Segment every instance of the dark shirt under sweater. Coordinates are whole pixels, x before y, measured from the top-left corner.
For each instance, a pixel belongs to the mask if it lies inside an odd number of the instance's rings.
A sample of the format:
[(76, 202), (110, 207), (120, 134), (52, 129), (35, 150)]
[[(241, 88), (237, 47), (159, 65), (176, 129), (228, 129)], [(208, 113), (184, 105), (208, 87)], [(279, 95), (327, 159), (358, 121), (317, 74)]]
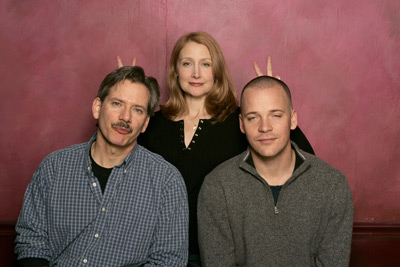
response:
[[(283, 185), (281, 185), (273, 186), (269, 185), (271, 189), (274, 198), (274, 202), (275, 206), (277, 205), (279, 194), (281, 189)], [(293, 172), (305, 161), (303, 159), (299, 157), (297, 153), (295, 153), (295, 164)], [(251, 153), (246, 161), (246, 162), (255, 168), (254, 162), (252, 158)]]

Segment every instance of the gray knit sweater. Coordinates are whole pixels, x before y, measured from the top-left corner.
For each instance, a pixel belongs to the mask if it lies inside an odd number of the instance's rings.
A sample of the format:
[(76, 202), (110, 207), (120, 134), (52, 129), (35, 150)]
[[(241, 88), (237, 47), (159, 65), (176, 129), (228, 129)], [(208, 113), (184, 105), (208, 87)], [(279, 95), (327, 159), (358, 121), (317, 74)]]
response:
[(200, 252), (203, 266), (208, 267), (247, 266), (251, 267), (264, 266), (283, 266), (287, 267), (298, 266), (348, 266), (350, 253), (353, 216), (353, 206), (350, 188), (344, 175), (339, 171), (322, 160), (299, 149), (293, 144), (296, 152), (304, 161), (294, 172), (292, 176), (283, 186), (279, 195), (277, 205), (275, 206), (271, 189), (265, 181), (246, 160), (249, 155), (249, 150), (221, 164), (206, 177), (199, 196), (198, 215)]

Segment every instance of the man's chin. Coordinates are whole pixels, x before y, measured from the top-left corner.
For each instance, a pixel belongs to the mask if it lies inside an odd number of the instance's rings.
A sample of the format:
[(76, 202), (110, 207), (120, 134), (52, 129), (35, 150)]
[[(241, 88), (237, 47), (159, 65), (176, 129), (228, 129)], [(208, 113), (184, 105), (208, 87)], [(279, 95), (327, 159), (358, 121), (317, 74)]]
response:
[(261, 159), (271, 159), (275, 157), (279, 154), (276, 150), (276, 149), (272, 147), (269, 147), (267, 148), (264, 147), (260, 149), (252, 149), (253, 155)]
[(136, 139), (134, 140), (132, 140), (124, 138), (117, 138), (119, 139), (110, 140), (110, 142), (108, 142), (111, 146), (116, 147), (123, 149), (124, 148), (133, 147), (136, 143)]

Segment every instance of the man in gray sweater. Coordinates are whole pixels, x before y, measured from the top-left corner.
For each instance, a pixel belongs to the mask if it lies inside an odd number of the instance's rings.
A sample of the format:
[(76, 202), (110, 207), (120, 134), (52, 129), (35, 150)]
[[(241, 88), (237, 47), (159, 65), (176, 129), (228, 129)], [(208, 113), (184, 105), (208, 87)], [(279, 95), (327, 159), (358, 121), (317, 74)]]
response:
[(296, 144), (290, 141), (290, 130), (297, 128), (297, 113), (292, 107), (290, 91), (286, 84), (279, 80), (268, 76), (260, 76), (249, 82), (242, 90), (240, 122), (241, 131), (246, 134), (249, 146), (247, 151), (221, 164), (206, 177), (199, 196), (198, 215), (200, 251), (203, 266), (207, 267), (248, 266), (252, 267), (263, 266), (348, 266), (350, 254), (353, 217), (353, 206), (351, 193), (347, 180), (341, 172), (322, 160), (299, 149)]

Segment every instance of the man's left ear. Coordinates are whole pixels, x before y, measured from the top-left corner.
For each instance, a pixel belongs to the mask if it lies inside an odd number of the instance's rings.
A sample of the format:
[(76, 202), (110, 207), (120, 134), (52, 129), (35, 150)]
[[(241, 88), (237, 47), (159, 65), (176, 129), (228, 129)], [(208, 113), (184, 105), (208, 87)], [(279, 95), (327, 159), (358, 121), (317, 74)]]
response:
[(93, 102), (92, 107), (92, 112), (93, 116), (95, 119), (99, 119), (99, 116), (101, 108), (101, 103), (102, 105), (100, 98), (96, 97)]
[(242, 114), (239, 114), (239, 119), (240, 129), (243, 134), (246, 134), (244, 126)]
[(150, 119), (150, 115), (148, 115), (144, 124), (142, 128), (141, 133), (144, 133), (146, 130)]
[(290, 129), (293, 130), (297, 127), (297, 114), (296, 110), (293, 109), (292, 111), (291, 120), (291, 125)]

